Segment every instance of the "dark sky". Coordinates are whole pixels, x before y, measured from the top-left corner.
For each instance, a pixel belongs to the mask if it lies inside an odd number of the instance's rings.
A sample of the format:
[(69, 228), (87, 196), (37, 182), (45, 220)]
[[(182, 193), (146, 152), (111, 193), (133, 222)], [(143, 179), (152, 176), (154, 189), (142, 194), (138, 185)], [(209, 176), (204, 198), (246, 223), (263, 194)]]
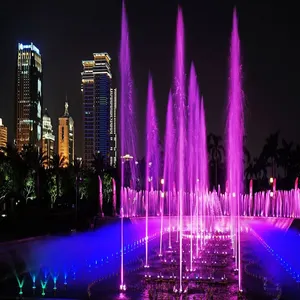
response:
[[(186, 33), (187, 68), (192, 59), (195, 63), (202, 94), (204, 95), (207, 118), (207, 131), (222, 135), (224, 130), (227, 89), (229, 43), (230, 37), (233, 6), (237, 5), (242, 52), (244, 79), (244, 89), (246, 97), (246, 128), (248, 139), (248, 147), (256, 156), (260, 150), (267, 135), (279, 129), (285, 139), (300, 142), (299, 125), (299, 115), (300, 109), (298, 88), (300, 79), (298, 18), (296, 14), (296, 1), (249, 1), (155, 0), (130, 0), (126, 2), (129, 24), (133, 73), (137, 95), (138, 127), (142, 137), (146, 100), (147, 78), (150, 69), (153, 76), (159, 122), (162, 140), (168, 92), (172, 81), (172, 67), (174, 47), (177, 6), (182, 4)], [(57, 118), (63, 113), (66, 91), (68, 95), (71, 114), (75, 120), (76, 140), (75, 151), (78, 156), (82, 156), (82, 103), (80, 89), (81, 60), (91, 59), (93, 52), (108, 52), (112, 58), (113, 76), (118, 87), (118, 59), (120, 32), (121, 0), (59, 1), (1, 1), (0, 16), (0, 116), (9, 128), (9, 141), (14, 139), (13, 109), (16, 54), (18, 42), (34, 42), (41, 51), (44, 65), (44, 104), (54, 121), (55, 135), (57, 131)]]

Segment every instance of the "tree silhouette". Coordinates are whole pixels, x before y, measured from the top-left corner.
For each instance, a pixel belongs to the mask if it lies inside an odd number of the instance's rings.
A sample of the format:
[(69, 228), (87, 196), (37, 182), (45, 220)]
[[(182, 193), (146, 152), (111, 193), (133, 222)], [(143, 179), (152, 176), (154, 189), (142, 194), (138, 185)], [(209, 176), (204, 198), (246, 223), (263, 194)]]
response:
[(223, 137), (212, 134), (209, 134), (208, 137), (208, 147), (211, 160), (212, 163), (214, 167), (215, 182), (215, 186), (217, 189), (218, 183), (218, 168), (223, 159), (225, 151), (223, 146), (222, 143), (222, 138)]
[(278, 145), (279, 135), (279, 131), (278, 131), (266, 138), (266, 143), (263, 149), (262, 156), (270, 163), (271, 167), (271, 171), (272, 177), (276, 177), (277, 172), (276, 167), (278, 166), (279, 158)]

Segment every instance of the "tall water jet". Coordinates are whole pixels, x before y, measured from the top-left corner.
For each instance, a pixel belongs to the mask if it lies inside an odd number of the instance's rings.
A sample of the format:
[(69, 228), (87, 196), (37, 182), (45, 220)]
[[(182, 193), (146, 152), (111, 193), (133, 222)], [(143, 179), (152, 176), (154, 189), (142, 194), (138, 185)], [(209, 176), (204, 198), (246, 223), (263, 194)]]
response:
[(243, 147), (244, 125), (243, 98), (242, 87), (240, 53), (240, 43), (238, 31), (238, 23), (236, 11), (234, 9), (233, 20), (233, 25), (231, 38), (230, 59), (229, 95), (228, 100), (227, 140), (227, 175), (231, 213), (231, 226), (236, 267), (238, 271), (238, 278), (239, 290), (242, 291), (241, 264), (240, 233), (240, 208), (241, 194), (243, 191)]
[(196, 101), (200, 99), (197, 96), (198, 89), (197, 85), (197, 81), (195, 68), (193, 62), (190, 69), (189, 81), (188, 94), (188, 126), (187, 130), (188, 144), (187, 163), (188, 179), (189, 203), (190, 209), (189, 214), (190, 212), (190, 270), (193, 271), (193, 228), (194, 230), (193, 221), (193, 206), (195, 197), (194, 197), (196, 181), (196, 175), (194, 163), (196, 163), (195, 160), (197, 158), (196, 154), (196, 150), (198, 145), (194, 142), (196, 132), (198, 129), (198, 125), (195, 121)]
[(171, 91), (168, 97), (168, 102), (166, 122), (165, 137), (165, 145), (164, 150), (165, 148), (164, 159), (164, 168), (163, 177), (165, 180), (167, 188), (168, 214), (168, 232), (169, 230), (168, 248), (171, 249), (172, 247), (172, 243), (171, 238), (172, 234), (171, 217), (172, 213), (173, 195), (174, 173), (175, 169), (174, 168), (174, 138), (175, 138), (174, 134), (173, 111), (173, 101)]
[[(208, 189), (208, 155), (207, 145), (206, 122), (205, 117), (204, 100), (202, 96), (200, 103), (200, 115), (199, 138), (198, 137), (199, 142), (198, 146), (199, 152), (199, 192), (201, 196), (200, 199), (202, 200), (200, 204), (200, 213), (201, 211), (200, 219), (201, 229), (201, 248), (202, 248), (205, 240), (204, 238), (204, 234), (202, 234), (206, 229), (206, 220), (204, 212), (204, 205), (203, 205)], [(196, 114), (199, 115), (198, 108), (196, 110)], [(196, 102), (199, 103), (199, 101)]]
[[(120, 89), (120, 101), (119, 105), (120, 109), (120, 120), (119, 124), (120, 140), (120, 156), (123, 157), (127, 154), (129, 154), (134, 158), (129, 163), (131, 167), (131, 178), (133, 178), (133, 187), (135, 187), (136, 179), (135, 173), (136, 169), (135, 167), (136, 153), (135, 145), (136, 131), (134, 120), (133, 86), (133, 82), (131, 72), (130, 50), (129, 43), (129, 37), (126, 13), (125, 5), (123, 1), (122, 10), (121, 33), (121, 40), (119, 62), (121, 84)], [(120, 290), (126, 290), (126, 287), (124, 283), (124, 235), (123, 231), (124, 203), (124, 189), (125, 185), (124, 170), (124, 160), (121, 163), (121, 182), (120, 205), (121, 229), (121, 269)]]
[[(146, 165), (145, 188), (145, 212), (146, 216), (145, 225), (145, 244), (146, 250), (145, 267), (149, 267), (148, 262), (148, 228), (149, 204), (155, 203), (155, 194), (152, 190), (155, 184), (156, 190), (158, 189), (159, 167), (159, 160), (158, 129), (156, 117), (155, 106), (155, 101), (154, 96), (153, 85), (151, 75), (149, 75), (148, 86), (147, 111), (146, 124)], [(150, 203), (151, 200), (154, 203)], [(151, 206), (154, 210), (156, 209)]]
[(177, 146), (177, 160), (178, 164), (177, 175), (177, 180), (179, 200), (179, 248), (180, 253), (179, 262), (179, 290), (180, 294), (183, 290), (182, 281), (183, 272), (182, 257), (183, 246), (182, 242), (183, 238), (183, 210), (184, 192), (185, 188), (184, 183), (184, 178), (185, 148), (184, 144), (185, 140), (185, 77), (184, 54), (184, 28), (183, 17), (181, 8), (178, 9), (177, 24), (176, 36), (175, 63), (175, 91), (174, 96), (176, 105), (177, 121), (177, 128), (176, 128), (178, 137)]
[(195, 189), (196, 200), (195, 207), (195, 231), (196, 237), (195, 241), (196, 245), (196, 258), (199, 254), (199, 238), (200, 236), (201, 249), (203, 244), (203, 235), (202, 234), (204, 221), (203, 220), (203, 199), (201, 195), (200, 188), (200, 132), (199, 128), (200, 124), (200, 104), (198, 88), (197, 87), (195, 108), (193, 114), (194, 118), (194, 122), (196, 127), (194, 139), (195, 149), (195, 159), (194, 157), (195, 164), (194, 169), (195, 167), (195, 178), (196, 176)]

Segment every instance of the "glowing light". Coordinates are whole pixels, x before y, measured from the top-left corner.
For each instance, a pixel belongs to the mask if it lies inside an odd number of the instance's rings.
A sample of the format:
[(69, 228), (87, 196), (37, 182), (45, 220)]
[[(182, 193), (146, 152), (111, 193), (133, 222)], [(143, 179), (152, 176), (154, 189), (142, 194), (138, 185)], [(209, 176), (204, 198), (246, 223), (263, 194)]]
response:
[(272, 177), (270, 177), (269, 181), (271, 185), (274, 181), (274, 178)]

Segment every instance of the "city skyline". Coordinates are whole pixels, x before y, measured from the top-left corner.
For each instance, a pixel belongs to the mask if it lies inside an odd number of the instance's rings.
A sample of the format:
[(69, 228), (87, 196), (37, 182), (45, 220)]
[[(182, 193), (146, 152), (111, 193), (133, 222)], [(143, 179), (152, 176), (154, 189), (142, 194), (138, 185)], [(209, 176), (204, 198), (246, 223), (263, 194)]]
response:
[[(182, 4), (183, 12), (186, 16), (187, 36), (187, 56), (194, 58), (201, 90), (204, 97), (207, 114), (207, 131), (221, 135), (224, 124), (224, 112), (227, 93), (228, 39), (231, 23), (232, 8), (236, 4), (240, 22), (241, 45), (243, 49), (244, 83), (246, 97), (246, 124), (248, 136), (248, 147), (252, 153), (259, 153), (266, 136), (280, 128), (283, 136), (290, 140), (299, 141), (297, 130), (297, 85), (289, 75), (299, 73), (299, 59), (297, 55), (298, 43), (290, 39), (293, 33), (293, 26), (288, 26), (293, 18), (286, 19), (287, 12), (291, 10), (290, 6), (281, 7), (275, 4), (271, 7), (265, 3), (258, 5), (231, 1), (224, 3), (217, 1), (212, 4), (207, 3), (171, 1), (167, 4), (160, 4), (158, 9), (155, 1), (147, 1), (143, 4), (130, 0), (127, 4), (130, 32), (130, 42), (134, 57), (132, 62), (138, 112), (139, 136), (144, 134), (143, 122), (145, 111), (147, 75), (150, 65), (153, 75), (155, 96), (158, 100), (158, 116), (161, 141), (164, 135), (164, 125), (163, 116), (165, 115), (168, 89), (172, 80), (172, 57), (168, 54), (173, 52), (175, 16), (178, 4)], [(95, 51), (107, 51), (111, 55), (113, 63), (112, 68), (115, 78), (114, 86), (118, 87), (118, 59), (120, 32), (121, 1), (103, 2), (95, 3), (95, 8), (104, 6), (113, 13), (98, 19), (94, 13), (92, 18), (81, 18), (81, 8), (63, 3), (63, 7), (68, 7), (67, 13), (61, 13), (43, 3), (31, 9), (24, 7), (31, 17), (26, 26), (14, 26), (20, 23), (24, 16), (16, 12), (12, 13), (12, 18), (7, 25), (9, 29), (3, 37), (7, 42), (1, 50), (5, 72), (2, 75), (2, 83), (0, 107), (1, 115), (8, 128), (10, 141), (12, 141), (13, 108), (3, 104), (7, 99), (13, 99), (14, 72), (8, 68), (15, 58), (14, 48), (18, 41), (28, 41), (33, 40), (42, 51), (44, 63), (47, 67), (46, 78), (44, 86), (45, 104), (54, 120), (54, 127), (57, 127), (58, 107), (63, 104), (66, 91), (70, 97), (71, 113), (76, 121), (76, 128), (82, 128), (81, 111), (77, 108), (81, 102), (80, 81), (81, 60)], [(78, 150), (83, 141), (83, 134), (79, 131), (76, 145)], [(144, 145), (140, 143), (138, 157), (142, 158)], [(148, 16), (142, 17), (138, 11), (149, 11)], [(44, 17), (47, 11), (56, 19)], [(40, 21), (39, 31), (33, 26)], [(285, 99), (285, 108), (281, 107), (282, 99)], [(93, 39), (97, 35), (101, 39)], [(273, 113), (265, 114), (266, 110)], [(84, 39), (84, 43), (77, 42)], [(82, 156), (79, 150), (77, 155)]]

